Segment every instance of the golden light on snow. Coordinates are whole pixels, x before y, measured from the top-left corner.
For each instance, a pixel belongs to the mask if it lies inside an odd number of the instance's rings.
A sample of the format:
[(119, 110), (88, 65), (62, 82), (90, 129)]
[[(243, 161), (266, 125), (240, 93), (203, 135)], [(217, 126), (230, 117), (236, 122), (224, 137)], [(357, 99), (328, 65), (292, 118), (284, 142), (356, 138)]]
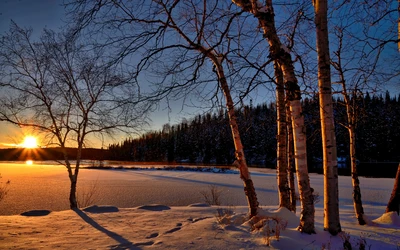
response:
[(22, 147), (27, 148), (36, 148), (38, 147), (37, 140), (35, 137), (31, 136), (26, 136), (24, 139), (23, 143), (21, 145)]

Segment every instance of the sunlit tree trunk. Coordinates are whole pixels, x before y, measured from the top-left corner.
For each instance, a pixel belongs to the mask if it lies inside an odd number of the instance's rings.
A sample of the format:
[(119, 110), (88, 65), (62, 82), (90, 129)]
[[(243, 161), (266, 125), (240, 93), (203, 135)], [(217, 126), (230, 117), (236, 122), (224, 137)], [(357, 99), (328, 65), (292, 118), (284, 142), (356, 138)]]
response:
[(67, 169), (70, 182), (70, 193), (69, 197), (70, 207), (72, 209), (77, 209), (78, 207), (76, 191), (77, 189), (77, 176), (75, 175), (70, 162), (66, 149), (62, 142), (61, 144), (61, 148), (64, 156), (65, 165)]
[(287, 162), (288, 166), (287, 170), (288, 170), (289, 181), (290, 195), (291, 211), (296, 212), (297, 199), (296, 195), (295, 186), (295, 180), (294, 178), (296, 170), (295, 169), (294, 151), (293, 142), (293, 131), (291, 123), (290, 111), (290, 107), (288, 103), (287, 103), (286, 107), (287, 113), (286, 111), (287, 121), (287, 155), (288, 159)]
[(398, 167), (395, 180), (393, 189), (385, 212), (387, 213), (390, 212), (397, 212), (398, 215), (400, 215), (399, 212), (400, 214), (400, 165), (399, 163)]
[(299, 230), (310, 234), (315, 233), (314, 222), (314, 216), (315, 210), (314, 206), (313, 193), (310, 184), (307, 165), (306, 139), (304, 122), (304, 118), (302, 115), (302, 110), (300, 100), (291, 101), (290, 109), (292, 118), (294, 149), (295, 160), (297, 177), (299, 193), (301, 204), (301, 210)]
[(275, 60), (274, 66), (276, 81), (277, 87), (276, 85), (277, 121), (277, 176), (279, 195), (279, 201), (280, 207), (284, 207), (291, 210), (290, 195), (290, 190), (288, 182), (288, 168), (287, 145), (287, 134), (286, 115), (285, 94), (283, 76), (282, 71), (277, 62)]
[(300, 88), (294, 72), (293, 62), (291, 58), (290, 52), (280, 41), (275, 27), (274, 12), (272, 4), (272, 0), (267, 0), (264, 7), (259, 1), (241, 0), (231, 0), (245, 11), (252, 13), (258, 19), (260, 27), (263, 29), (264, 36), (267, 40), (269, 44), (270, 57), (277, 61), (283, 72), (284, 83), (286, 88), (286, 95), (289, 102), (292, 121), (294, 140), (294, 148), (297, 176), (301, 206), (300, 224), (297, 230), (310, 234), (315, 233), (314, 218), (315, 209), (314, 206), (312, 190), (310, 186), (307, 163), (306, 145), (306, 141), (304, 121), (304, 117), (302, 113)]
[(74, 174), (69, 176), (70, 180), (70, 197), (69, 195), (70, 207), (72, 209), (76, 209), (78, 208), (77, 197), (76, 195), (77, 191), (77, 179), (78, 179), (76, 175)]
[(355, 214), (359, 224), (361, 225), (365, 225), (366, 223), (364, 216), (364, 212), (362, 202), (361, 195), (360, 182), (358, 176), (357, 164), (356, 159), (356, 148), (355, 144), (356, 138), (354, 128), (355, 127), (350, 124), (348, 127), (349, 137), (350, 141), (349, 143), (350, 148), (351, 168), (351, 172), (353, 191), (353, 202)]
[(340, 33), (339, 37), (339, 44), (338, 49), (335, 53), (337, 58), (337, 62), (331, 62), (332, 66), (337, 70), (342, 88), (342, 93), (344, 100), (345, 108), (346, 106), (347, 124), (342, 125), (348, 130), (349, 136), (349, 148), (350, 160), (351, 172), (353, 191), (353, 204), (356, 217), (360, 225), (365, 225), (366, 221), (364, 217), (364, 213), (361, 196), (360, 182), (358, 176), (357, 164), (356, 145), (356, 119), (357, 121), (356, 112), (356, 87), (353, 91), (353, 100), (351, 100), (350, 95), (348, 90), (344, 72), (342, 65), (342, 56), (341, 58), (343, 33)]
[(333, 235), (337, 235), (341, 230), (339, 215), (338, 177), (337, 162), (337, 154), (335, 133), (333, 112), (331, 83), (329, 45), (327, 19), (327, 0), (314, 0), (315, 15), (315, 19), (317, 38), (318, 70), (318, 76), (319, 96), (320, 108), (321, 126), (323, 153), (324, 183), (324, 229), (329, 231)]
[(400, 0), (398, 0), (398, 44), (397, 42), (398, 46), (398, 50), (400, 53)]
[(257, 215), (257, 211), (259, 206), (256, 193), (253, 182), (250, 175), (245, 157), (238, 126), (237, 121), (236, 114), (233, 101), (231, 95), (229, 87), (225, 77), (223, 67), (218, 61), (218, 60), (213, 58), (214, 65), (216, 66), (219, 82), (221, 88), (224, 94), (226, 101), (226, 105), (228, 113), (229, 121), (233, 138), (235, 149), (235, 161), (234, 165), (239, 169), (240, 173), (240, 177), (244, 184), (244, 189), (248, 204), (250, 212), (250, 217)]

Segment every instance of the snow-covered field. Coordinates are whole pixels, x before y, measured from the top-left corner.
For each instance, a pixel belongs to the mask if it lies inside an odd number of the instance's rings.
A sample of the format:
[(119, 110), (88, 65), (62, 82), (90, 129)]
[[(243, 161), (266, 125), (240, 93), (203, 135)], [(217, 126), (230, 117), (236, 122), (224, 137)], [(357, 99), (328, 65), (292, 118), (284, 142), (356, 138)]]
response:
[[(321, 195), (320, 202), (316, 204), (316, 222), (317, 234), (313, 235), (302, 234), (295, 230), (299, 220), (299, 214), (294, 215), (285, 210), (277, 210), (278, 203), (275, 171), (268, 169), (252, 169), (252, 175), (263, 214), (280, 219), (287, 223), (286, 229), (281, 231), (279, 241), (271, 235), (271, 246), (268, 248), (265, 243), (267, 237), (265, 232), (250, 232), (250, 226), (244, 219), (247, 211), (242, 185), (238, 174), (230, 174), (176, 171), (144, 170), (81, 170), (78, 185), (81, 193), (89, 192), (95, 186), (95, 195), (92, 200), (99, 207), (91, 207), (85, 211), (68, 211), (68, 197), (69, 183), (66, 170), (62, 167), (50, 165), (27, 165), (12, 163), (0, 163), (0, 170), (2, 181), (10, 179), (9, 193), (0, 204), (0, 249), (55, 249), (141, 249), (146, 248), (165, 249), (343, 249), (343, 238), (349, 236), (354, 249), (360, 249), (360, 243), (365, 240), (367, 249), (400, 249), (400, 217), (395, 213), (381, 218), (393, 187), (394, 179), (378, 179), (360, 178), (365, 213), (371, 220), (368, 226), (359, 226), (354, 215), (351, 199), (351, 179), (347, 177), (340, 177), (340, 212), (342, 229), (346, 233), (333, 237), (323, 230), (323, 182), (322, 175), (310, 174), (311, 186)], [(222, 206), (203, 206), (204, 199), (201, 193), (209, 191), (209, 185), (217, 185), (222, 193), (221, 198)], [(53, 211), (40, 216), (28, 216), (16, 215), (22, 212), (39, 209)], [(235, 213), (224, 219), (216, 215), (222, 207)], [(270, 228), (275, 228), (271, 221)]]

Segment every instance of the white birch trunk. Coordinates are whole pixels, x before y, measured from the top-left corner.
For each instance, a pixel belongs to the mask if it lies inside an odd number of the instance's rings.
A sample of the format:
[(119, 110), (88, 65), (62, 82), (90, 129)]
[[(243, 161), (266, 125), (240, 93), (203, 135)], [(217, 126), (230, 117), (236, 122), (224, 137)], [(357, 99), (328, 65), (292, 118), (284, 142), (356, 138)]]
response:
[(253, 182), (250, 175), (245, 157), (238, 126), (236, 116), (234, 105), (231, 95), (229, 87), (225, 77), (223, 68), (221, 64), (217, 60), (213, 60), (214, 64), (216, 67), (220, 86), (224, 94), (226, 101), (226, 105), (228, 112), (229, 121), (230, 125), (235, 148), (235, 159), (234, 165), (239, 168), (240, 176), (244, 184), (244, 189), (248, 204), (249, 208), (250, 217), (256, 216), (258, 209), (259, 205), (256, 193)]
[(277, 177), (279, 196), (279, 206), (284, 207), (291, 210), (290, 194), (290, 190), (288, 180), (288, 173), (287, 140), (286, 108), (285, 101), (285, 94), (283, 76), (282, 71), (277, 62), (274, 62), (275, 74), (277, 86), (276, 85), (277, 121)]
[(302, 109), (300, 100), (294, 100), (290, 102), (290, 108), (292, 119), (292, 123), (294, 142), (294, 149), (296, 168), (297, 177), (299, 193), (301, 204), (300, 220), (300, 224), (298, 229), (303, 232), (310, 233), (315, 233), (314, 224), (314, 214), (315, 212), (313, 194), (313, 190), (310, 186), (307, 163), (306, 140), (304, 121), (304, 117), (302, 115)]
[(295, 183), (294, 176), (296, 172), (295, 168), (294, 149), (293, 140), (294, 142), (293, 135), (293, 130), (292, 128), (291, 121), (290, 106), (288, 102), (285, 103), (287, 103), (286, 107), (287, 131), (287, 155), (288, 159), (287, 161), (288, 165), (288, 169), (289, 183), (290, 193), (291, 211), (296, 212), (297, 199), (295, 189)]
[(352, 180), (353, 192), (353, 203), (355, 214), (359, 224), (361, 225), (365, 225), (366, 221), (364, 217), (364, 213), (361, 196), (360, 184), (358, 176), (357, 164), (356, 159), (355, 133), (353, 125), (349, 125), (348, 129), (350, 141), (350, 145), (351, 171)]
[(260, 1), (240, 0), (232, 0), (236, 5), (240, 7), (245, 11), (252, 13), (258, 19), (260, 27), (263, 29), (264, 36), (267, 40), (269, 44), (270, 57), (277, 61), (283, 72), (284, 82), (287, 92), (287, 97), (290, 102), (292, 117), (295, 151), (296, 166), (300, 197), (302, 202), (301, 209), (300, 224), (297, 230), (310, 234), (315, 233), (314, 220), (314, 207), (313, 198), (308, 175), (306, 148), (304, 117), (301, 111), (301, 98), (300, 89), (294, 72), (294, 68), (290, 53), (281, 43), (276, 31), (274, 18), (275, 14), (272, 4), (272, 0), (267, 0), (264, 7), (258, 4)]
[(341, 230), (339, 215), (339, 200), (337, 160), (337, 154), (335, 132), (333, 112), (330, 67), (329, 42), (328, 37), (327, 14), (327, 0), (314, 0), (315, 14), (315, 19), (317, 38), (318, 70), (319, 99), (320, 107), (321, 129), (322, 136), (323, 156), (324, 180), (324, 229), (329, 231), (333, 235), (337, 235)]

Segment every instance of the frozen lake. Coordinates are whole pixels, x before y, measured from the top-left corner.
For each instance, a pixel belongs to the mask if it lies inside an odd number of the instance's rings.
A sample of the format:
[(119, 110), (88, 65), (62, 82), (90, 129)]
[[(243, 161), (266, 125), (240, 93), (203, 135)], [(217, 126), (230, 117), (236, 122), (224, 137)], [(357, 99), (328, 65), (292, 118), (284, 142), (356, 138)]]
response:
[[(222, 191), (221, 199), (222, 205), (230, 205), (235, 206), (246, 205), (242, 182), (237, 174), (178, 171), (148, 170), (103, 170), (81, 169), (78, 180), (78, 195), (88, 190), (96, 184), (96, 191), (93, 198), (94, 203), (100, 205), (112, 205), (120, 207), (134, 207), (145, 204), (162, 204), (172, 206), (184, 206), (195, 203), (205, 202), (201, 192), (208, 191), (210, 185), (218, 185)], [(49, 164), (36, 164), (28, 165), (24, 163), (2, 162), (0, 166), (1, 180), (2, 184), (10, 180), (8, 195), (0, 203), (0, 215), (11, 215), (34, 209), (46, 209), (56, 211), (69, 209), (69, 181), (67, 171), (64, 166)], [(362, 197), (366, 214), (379, 214), (383, 213), (393, 187), (394, 178), (388, 178), (372, 179), (360, 178), (362, 194), (369, 194)], [(258, 197), (261, 206), (278, 205), (277, 184), (275, 170), (271, 169), (251, 169), (252, 176)], [(339, 179), (340, 207), (352, 206), (352, 195), (351, 178), (342, 176)], [(323, 192), (323, 175), (310, 174), (311, 185), (320, 195), (320, 202), (316, 204), (317, 208), (323, 206), (322, 196)]]

